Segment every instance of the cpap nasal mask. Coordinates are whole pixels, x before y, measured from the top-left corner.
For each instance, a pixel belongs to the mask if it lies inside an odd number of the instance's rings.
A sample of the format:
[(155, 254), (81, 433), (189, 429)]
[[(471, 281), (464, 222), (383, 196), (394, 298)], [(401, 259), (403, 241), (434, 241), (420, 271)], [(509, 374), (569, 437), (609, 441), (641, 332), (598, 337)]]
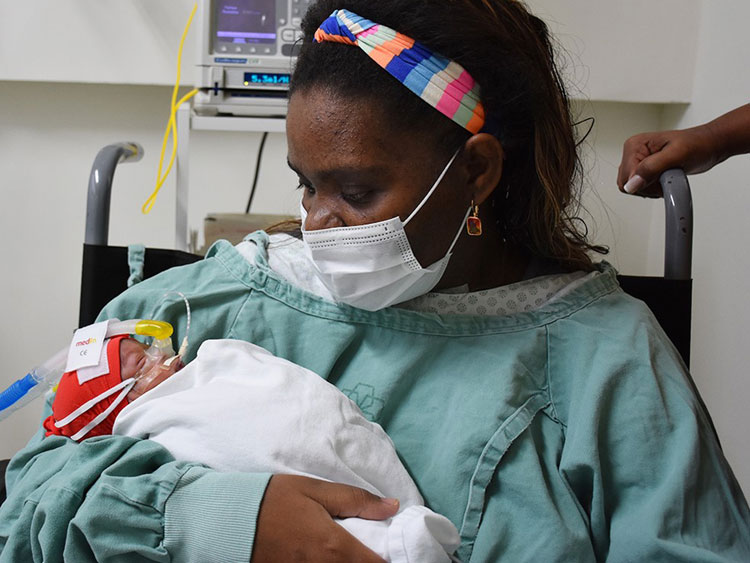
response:
[[(90, 432), (106, 420), (107, 424), (91, 434), (111, 433), (111, 420), (107, 417), (117, 414), (128, 403), (127, 396), (137, 384), (146, 390), (150, 382), (161, 376), (169, 377), (180, 366), (173, 363), (179, 360), (171, 345), (172, 326), (168, 323), (151, 320), (135, 320), (122, 322), (113, 322), (107, 327), (106, 338), (102, 344), (98, 363), (92, 366), (71, 370), (70, 363), (59, 384), (58, 396), (52, 406), (53, 414), (44, 424), (51, 433), (61, 433), (76, 441), (88, 436)], [(143, 360), (136, 372), (126, 377), (122, 370), (123, 366), (122, 346), (131, 334), (154, 337), (151, 345), (143, 351)]]
[[(119, 404), (136, 384), (140, 384), (144, 387), (168, 370), (178, 370), (182, 365), (182, 360), (187, 348), (191, 317), (190, 306), (185, 296), (178, 292), (169, 292), (178, 294), (185, 303), (187, 314), (186, 334), (181, 343), (178, 353), (173, 350), (171, 339), (173, 328), (168, 322), (146, 319), (135, 319), (126, 321), (112, 320), (101, 324), (107, 325), (101, 336), (107, 340), (114, 338), (132, 335), (152, 338), (151, 344), (145, 351), (145, 360), (134, 376), (113, 386), (100, 396), (95, 397), (77, 409), (83, 412), (120, 390), (120, 394), (114, 402)], [(71, 349), (82, 342), (74, 336), (72, 344), (63, 349), (46, 361), (33, 369), (25, 376), (0, 393), (0, 421), (51, 389), (55, 389), (63, 374), (70, 371), (69, 360)], [(100, 368), (107, 357), (105, 350), (98, 364), (79, 370), (92, 379), (97, 377), (96, 371), (84, 371)], [(71, 420), (74, 412), (64, 418)], [(109, 410), (102, 419), (109, 415)], [(106, 340), (103, 346), (107, 346)], [(79, 384), (81, 379), (79, 372)]]
[(152, 343), (145, 351), (145, 360), (133, 377), (135, 383), (141, 382), (145, 386), (165, 372), (182, 368), (182, 358), (187, 347), (187, 334), (181, 344), (179, 353), (175, 353), (172, 345), (171, 336), (173, 332), (172, 326), (168, 323), (157, 321), (145, 321), (151, 324), (144, 332), (135, 334), (145, 334), (153, 337)]

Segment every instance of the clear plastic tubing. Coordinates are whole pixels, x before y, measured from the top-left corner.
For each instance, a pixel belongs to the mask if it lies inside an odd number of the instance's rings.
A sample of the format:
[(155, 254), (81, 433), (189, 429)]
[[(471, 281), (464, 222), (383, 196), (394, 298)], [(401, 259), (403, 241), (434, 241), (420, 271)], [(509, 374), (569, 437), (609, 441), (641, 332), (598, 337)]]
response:
[[(4, 419), (56, 385), (59, 381), (65, 369), (69, 348), (65, 347), (47, 361), (31, 370), (26, 376), (16, 381), (4, 391), (0, 392), (0, 420)], [(134, 334), (154, 337), (155, 341), (167, 339), (172, 335), (173, 329), (169, 323), (160, 321), (135, 319), (127, 321), (117, 321), (109, 324), (106, 334), (107, 338), (123, 334)]]

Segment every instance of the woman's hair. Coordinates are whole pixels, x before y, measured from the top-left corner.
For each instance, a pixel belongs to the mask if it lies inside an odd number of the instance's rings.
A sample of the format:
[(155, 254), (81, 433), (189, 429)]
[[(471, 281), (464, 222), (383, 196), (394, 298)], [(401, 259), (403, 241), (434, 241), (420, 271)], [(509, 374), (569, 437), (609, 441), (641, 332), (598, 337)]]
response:
[(479, 84), (487, 119), (484, 130), (498, 137), (506, 156), (502, 178), (490, 199), (505, 239), (524, 248), (533, 255), (554, 260), (564, 268), (590, 270), (593, 266), (587, 251), (607, 252), (604, 248), (588, 244), (584, 222), (574, 216), (578, 209), (582, 174), (567, 95), (554, 59), (553, 49), (546, 24), (528, 12), (523, 3), (513, 0), (319, 0), (309, 8), (302, 24), (304, 39), (291, 84), (290, 94), (314, 87), (326, 88), (340, 95), (377, 101), (393, 119), (390, 126), (397, 130), (428, 137), (448, 156), (470, 137), (470, 133), (420, 99), (370, 59), (361, 49), (337, 43), (312, 44), (312, 37), (319, 26), (336, 9), (345, 9), (405, 34), (464, 67)]

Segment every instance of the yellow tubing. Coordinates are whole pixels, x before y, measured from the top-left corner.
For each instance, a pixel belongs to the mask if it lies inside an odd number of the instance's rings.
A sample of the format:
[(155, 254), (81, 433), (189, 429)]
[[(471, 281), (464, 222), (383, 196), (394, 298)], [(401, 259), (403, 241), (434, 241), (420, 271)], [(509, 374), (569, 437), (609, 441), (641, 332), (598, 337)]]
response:
[[(142, 206), (142, 213), (147, 214), (151, 211), (160, 190), (171, 170), (175, 160), (177, 147), (176, 128), (176, 122), (175, 115), (177, 110), (182, 104), (197, 94), (198, 90), (194, 89), (189, 92), (177, 102), (177, 97), (180, 81), (182, 53), (187, 34), (198, 6), (195, 2), (183, 32), (179, 45), (178, 54), (176, 79), (171, 98), (170, 112), (167, 125), (165, 130), (157, 174), (156, 185), (153, 192)], [(170, 133), (172, 137), (172, 149), (168, 166), (166, 172), (162, 173), (166, 148)]]

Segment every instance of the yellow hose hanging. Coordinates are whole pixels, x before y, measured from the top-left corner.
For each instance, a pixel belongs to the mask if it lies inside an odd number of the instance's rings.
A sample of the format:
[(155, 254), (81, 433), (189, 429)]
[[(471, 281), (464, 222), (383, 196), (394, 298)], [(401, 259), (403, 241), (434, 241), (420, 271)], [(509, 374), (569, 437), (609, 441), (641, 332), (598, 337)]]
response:
[[(177, 97), (180, 83), (182, 53), (187, 34), (198, 7), (197, 3), (195, 3), (189, 17), (181, 38), (178, 51), (176, 79), (172, 94), (170, 112), (168, 122), (165, 130), (158, 168), (155, 188), (153, 192), (142, 206), (142, 212), (147, 215), (151, 210), (155, 202), (157, 196), (172, 168), (176, 157), (177, 144), (176, 129), (176, 112), (179, 107), (198, 93), (198, 89), (193, 89), (177, 101)], [(167, 143), (171, 133), (172, 139), (172, 147), (170, 159), (166, 171), (162, 173)]]

